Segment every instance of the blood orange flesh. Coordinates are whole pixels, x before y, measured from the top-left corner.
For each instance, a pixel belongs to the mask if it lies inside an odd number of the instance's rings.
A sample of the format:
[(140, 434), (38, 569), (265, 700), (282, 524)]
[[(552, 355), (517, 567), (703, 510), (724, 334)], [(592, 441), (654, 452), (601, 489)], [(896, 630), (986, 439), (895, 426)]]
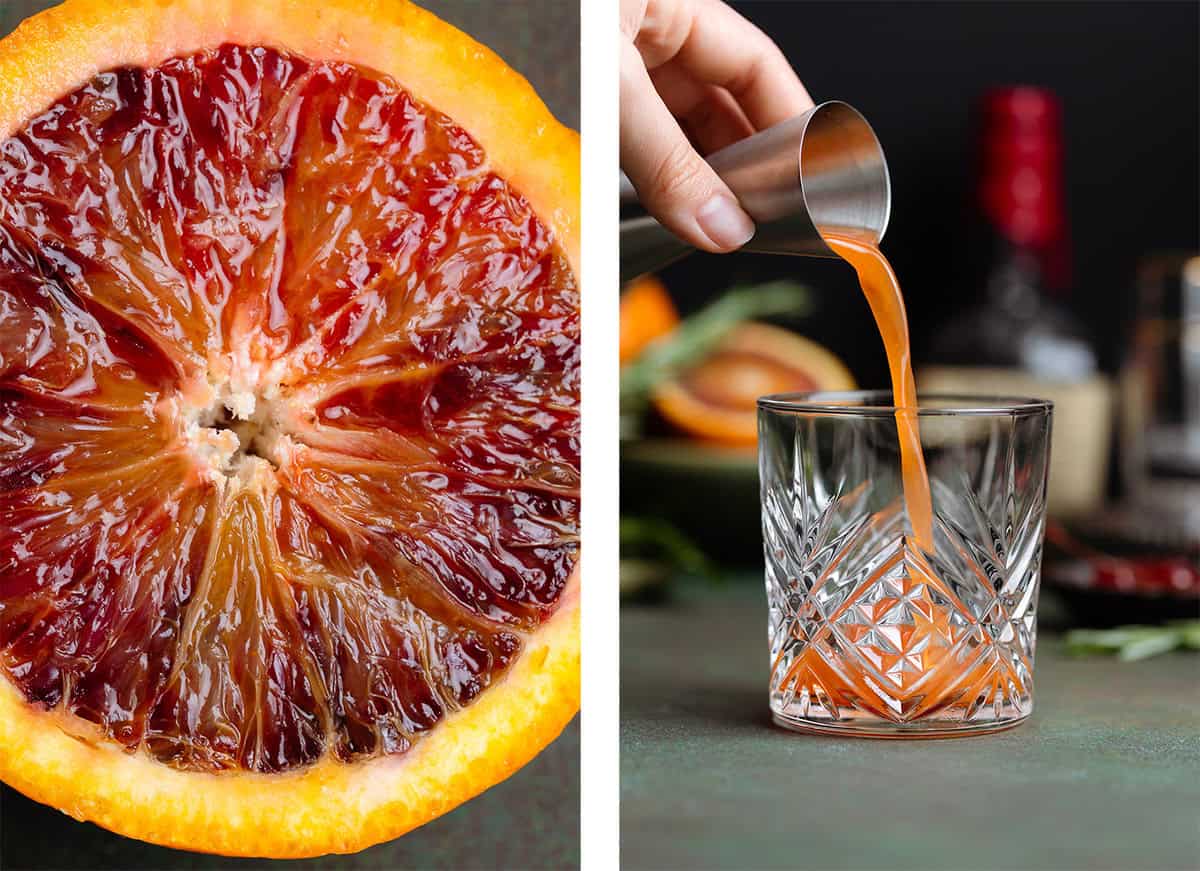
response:
[(487, 157), (466, 132), (383, 76), (347, 63), (313, 62), (272, 48), (229, 45), (146, 68), (107, 72), (65, 97), (0, 146), (0, 668), (32, 704), (69, 712), (128, 748), (183, 769), (285, 771), (331, 753), (344, 760), (401, 752), (500, 678), (530, 632), (555, 611), (578, 551), (578, 293), (563, 251), (520, 194), (489, 169)]

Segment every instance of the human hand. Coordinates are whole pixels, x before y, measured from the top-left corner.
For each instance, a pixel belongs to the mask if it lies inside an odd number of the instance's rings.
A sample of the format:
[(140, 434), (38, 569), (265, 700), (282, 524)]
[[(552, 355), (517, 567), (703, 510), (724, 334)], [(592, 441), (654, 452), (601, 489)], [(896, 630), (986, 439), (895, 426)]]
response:
[(719, 0), (621, 0), (620, 162), (644, 205), (663, 225), (693, 246), (712, 252), (729, 252), (748, 242), (754, 232), (754, 223), (696, 149), (708, 153), (812, 108), (813, 101), (777, 46), (761, 31)]

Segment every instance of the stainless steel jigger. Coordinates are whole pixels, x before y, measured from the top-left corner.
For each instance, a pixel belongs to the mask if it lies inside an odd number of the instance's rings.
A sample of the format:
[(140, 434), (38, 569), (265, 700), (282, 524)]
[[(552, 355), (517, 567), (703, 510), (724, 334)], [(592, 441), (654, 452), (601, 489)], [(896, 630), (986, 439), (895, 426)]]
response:
[[(759, 253), (836, 257), (821, 236), (832, 231), (880, 242), (890, 214), (890, 183), (881, 145), (864, 116), (843, 101), (830, 101), (712, 154), (707, 161), (730, 188), (757, 226), (754, 237), (741, 249)], [(628, 179), (621, 174), (620, 277), (623, 282), (663, 266), (694, 250), (644, 212)]]

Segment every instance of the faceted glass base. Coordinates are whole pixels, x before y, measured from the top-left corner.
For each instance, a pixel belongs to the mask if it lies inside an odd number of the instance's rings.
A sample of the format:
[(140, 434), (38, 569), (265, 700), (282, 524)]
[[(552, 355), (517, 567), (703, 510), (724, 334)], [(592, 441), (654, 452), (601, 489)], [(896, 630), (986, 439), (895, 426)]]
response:
[(772, 718), (775, 724), (788, 730), (834, 736), (885, 739), (922, 739), (967, 737), (1007, 730), (1024, 722), (1028, 715), (1017, 716), (1007, 719), (976, 723), (966, 723), (950, 720), (924, 719), (908, 723), (899, 723), (872, 717), (861, 717), (837, 721), (829, 720), (816, 720), (794, 717), (772, 711)]

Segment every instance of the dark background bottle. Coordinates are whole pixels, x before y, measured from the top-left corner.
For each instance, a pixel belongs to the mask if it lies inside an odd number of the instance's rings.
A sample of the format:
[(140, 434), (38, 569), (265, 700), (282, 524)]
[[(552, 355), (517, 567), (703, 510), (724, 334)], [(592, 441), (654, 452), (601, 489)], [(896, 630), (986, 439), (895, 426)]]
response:
[(967, 245), (967, 285), (962, 294), (971, 307), (951, 319), (939, 318), (924, 359), (936, 364), (1016, 367), (1052, 378), (1075, 380), (1095, 370), (1097, 359), (1083, 327), (1063, 304), (1071, 288), (1071, 253), (1067, 220), (1063, 204), (1063, 163), (1060, 103), (1053, 93), (1043, 88), (1014, 87), (990, 90), (979, 102), (977, 112), (978, 143), (972, 209), (972, 228)]
[(1063, 196), (1062, 108), (1057, 96), (1047, 89), (1023, 86), (991, 89), (978, 100), (976, 114), (977, 138), (969, 283), (963, 296), (978, 301), (954, 316), (939, 319), (916, 379), (924, 392), (960, 392), (1029, 396), (1055, 400), (1055, 437), (1049, 498), (1051, 513), (1075, 515), (1099, 508), (1104, 496), (1111, 429), (1111, 384), (1100, 371), (1094, 340), (1066, 305), (1072, 283), (1070, 235)]

